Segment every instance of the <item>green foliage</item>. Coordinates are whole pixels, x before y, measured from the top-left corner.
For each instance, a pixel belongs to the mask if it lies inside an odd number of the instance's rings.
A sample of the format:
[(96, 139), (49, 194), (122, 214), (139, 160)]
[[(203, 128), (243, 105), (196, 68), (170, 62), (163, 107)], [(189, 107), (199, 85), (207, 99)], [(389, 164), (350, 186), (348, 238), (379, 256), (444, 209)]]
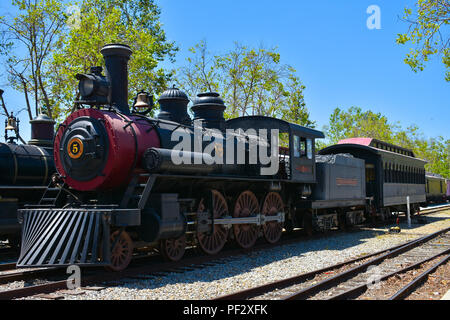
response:
[[(9, 82), (13, 89), (23, 92), (25, 97), (28, 113), (30, 119), (41, 110), (45, 112), (50, 116), (54, 116), (51, 107), (51, 100), (48, 90), (48, 77), (55, 71), (45, 63), (51, 55), (52, 50), (65, 25), (66, 16), (63, 10), (63, 4), (55, 0), (12, 0), (12, 4), (17, 7), (18, 13), (14, 18), (0, 17), (0, 31), (2, 35), (0, 42), (0, 54), (3, 59)], [(34, 106), (30, 105), (34, 99)]]
[(379, 113), (373, 113), (371, 110), (363, 112), (361, 108), (357, 107), (352, 107), (347, 111), (341, 110), (340, 108), (336, 108), (330, 116), (330, 125), (325, 127), (326, 136), (330, 140), (331, 144), (337, 143), (339, 140), (354, 137), (370, 137), (389, 142), (397, 125), (388, 123), (387, 118)]
[(57, 72), (53, 73), (51, 79), (54, 107), (67, 113), (73, 108), (73, 102), (78, 98), (77, 81), (74, 76), (77, 73), (87, 72), (91, 66), (105, 66), (99, 50), (107, 43), (121, 43), (129, 45), (134, 52), (129, 64), (129, 95), (130, 103), (138, 91), (145, 90), (155, 94), (162, 92), (166, 87), (172, 76), (172, 72), (158, 67), (158, 63), (166, 59), (173, 61), (175, 54), (178, 49), (173, 42), (168, 42), (159, 21), (160, 9), (155, 5), (153, 0), (84, 0), (79, 3), (81, 10), (81, 19), (78, 26), (72, 28), (66, 33), (61, 36), (55, 50), (51, 64)]
[(328, 140), (327, 142), (319, 142), (317, 148), (318, 150), (329, 145), (337, 143), (340, 139), (360, 137), (368, 137), (377, 139), (413, 150), (416, 156), (427, 161), (426, 170), (450, 178), (450, 139), (446, 140), (442, 137), (426, 139), (417, 126), (413, 125), (403, 129), (398, 122), (394, 123), (389, 122), (385, 116), (379, 113), (373, 113), (371, 110), (365, 111), (358, 107), (351, 107), (347, 110), (336, 108), (331, 115), (329, 121), (329, 125), (324, 128), (325, 134)]
[(396, 41), (399, 44), (411, 43), (416, 48), (411, 48), (410, 52), (406, 57), (404, 61), (409, 65), (414, 72), (421, 71), (425, 68), (425, 63), (434, 55), (442, 56), (442, 61), (446, 69), (445, 81), (450, 81), (450, 50), (449, 45), (450, 41), (447, 27), (450, 23), (450, 5), (448, 0), (417, 0), (416, 6), (417, 12), (415, 13), (409, 8), (405, 9), (403, 20), (410, 24), (408, 32), (404, 34), (398, 34)]
[(428, 161), (429, 162), (426, 166), (427, 171), (439, 174), (446, 178), (450, 178), (450, 139), (446, 140), (441, 136), (435, 138), (431, 138), (427, 140), (423, 139), (415, 141), (416, 147), (412, 149), (416, 152), (417, 156)]
[(190, 50), (191, 54), (187, 59), (187, 64), (178, 70), (177, 82), (191, 97), (195, 97), (198, 93), (206, 91), (214, 91), (219, 92), (227, 105), (226, 118), (248, 115), (262, 115), (280, 118), (306, 126), (314, 127), (315, 123), (309, 119), (309, 114), (304, 101), (303, 91), (305, 87), (296, 75), (296, 71), (290, 66), (281, 64), (280, 54), (274, 49), (267, 49), (263, 47), (252, 48), (236, 43), (233, 49), (223, 54), (215, 55), (208, 51), (206, 42), (202, 41)]

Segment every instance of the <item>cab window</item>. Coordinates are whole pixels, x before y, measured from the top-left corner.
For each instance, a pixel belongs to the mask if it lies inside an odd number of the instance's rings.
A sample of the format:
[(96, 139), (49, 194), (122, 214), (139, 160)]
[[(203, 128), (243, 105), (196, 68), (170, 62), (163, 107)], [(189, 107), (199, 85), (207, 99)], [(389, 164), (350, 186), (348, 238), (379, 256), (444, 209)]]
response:
[(301, 137), (294, 135), (294, 157), (307, 157), (312, 160), (312, 140)]
[(305, 138), (301, 138), (300, 141), (300, 153), (301, 157), (305, 157), (307, 153), (307, 145), (306, 140)]
[(300, 157), (300, 137), (299, 137), (295, 135), (294, 136), (294, 157)]
[(306, 140), (307, 142), (307, 158), (311, 160), (313, 157), (313, 148), (312, 139), (308, 139)]

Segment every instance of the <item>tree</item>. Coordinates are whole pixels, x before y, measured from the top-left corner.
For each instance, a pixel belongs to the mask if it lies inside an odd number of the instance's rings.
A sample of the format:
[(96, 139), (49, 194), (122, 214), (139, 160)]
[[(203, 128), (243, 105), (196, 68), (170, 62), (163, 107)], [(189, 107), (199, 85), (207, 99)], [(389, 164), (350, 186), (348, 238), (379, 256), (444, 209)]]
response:
[(450, 23), (450, 2), (447, 0), (416, 0), (417, 13), (413, 13), (412, 9), (406, 8), (404, 14), (403, 20), (409, 23), (409, 28), (407, 33), (399, 34), (396, 40), (398, 44), (402, 44), (411, 43), (417, 47), (411, 49), (404, 60), (411, 68), (415, 72), (423, 70), (427, 61), (434, 55), (442, 56), (442, 61), (446, 69), (445, 81), (450, 81), (450, 40), (447, 27)]
[(194, 97), (198, 93), (206, 91), (214, 92), (219, 90), (219, 71), (217, 68), (217, 57), (211, 55), (211, 54), (207, 49), (206, 42), (203, 40), (188, 50), (192, 56), (186, 58), (187, 64), (179, 69), (179, 74), (176, 81), (187, 91), (188, 95)]
[(175, 54), (178, 49), (173, 42), (168, 41), (159, 21), (160, 10), (152, 0), (83, 0), (80, 4), (80, 20), (77, 26), (71, 28), (69, 32), (61, 36), (57, 44), (53, 57), (52, 64), (57, 71), (53, 74), (51, 79), (54, 107), (60, 111), (69, 112), (74, 109), (74, 101), (78, 100), (79, 96), (75, 74), (89, 71), (90, 66), (103, 66), (104, 64), (100, 50), (105, 44), (118, 42), (129, 45), (134, 52), (129, 64), (129, 98), (131, 103), (132, 99), (139, 91), (144, 90), (157, 94), (167, 88), (167, 82), (172, 78), (172, 73), (158, 66), (159, 62), (168, 59), (173, 62)]
[(416, 141), (417, 146), (413, 149), (416, 152), (417, 156), (428, 161), (428, 163), (426, 166), (427, 171), (439, 174), (445, 177), (450, 178), (450, 140), (445, 141), (443, 137), (439, 135), (439, 137), (426, 140), (425, 139)]
[[(52, 49), (61, 33), (66, 20), (66, 16), (61, 3), (55, 0), (13, 0), (12, 4), (18, 8), (19, 14), (13, 18), (0, 17), (0, 31), (2, 35), (0, 42), (0, 53), (3, 57), (10, 84), (14, 89), (23, 93), (26, 102), (26, 106), (30, 120), (34, 117), (32, 113), (37, 114), (41, 111), (46, 112), (51, 118), (53, 115), (47, 80), (53, 69), (46, 64)], [(31, 105), (34, 99), (34, 107)]]
[(309, 114), (304, 101), (303, 91), (305, 88), (291, 66), (281, 64), (280, 54), (274, 49), (267, 49), (262, 46), (253, 49), (236, 42), (233, 49), (223, 54), (215, 55), (208, 51), (206, 42), (202, 41), (190, 49), (191, 55), (187, 59), (187, 64), (178, 70), (177, 79), (178, 84), (192, 97), (203, 91), (215, 91), (220, 93), (227, 107), (225, 114), (226, 118), (248, 115), (262, 115), (280, 118), (300, 124), (313, 127), (315, 123), (309, 119)]
[(369, 137), (377, 139), (388, 142), (393, 142), (393, 134), (398, 125), (389, 123), (386, 117), (379, 113), (374, 113), (370, 110), (364, 111), (359, 107), (351, 107), (346, 111), (336, 107), (330, 117), (329, 125), (324, 128), (327, 137), (331, 144), (335, 144), (341, 139), (357, 137)]
[(412, 150), (416, 157), (429, 161), (425, 166), (426, 170), (450, 178), (450, 140), (445, 140), (440, 136), (436, 138), (425, 138), (417, 125), (412, 125), (403, 130), (399, 122), (389, 122), (386, 116), (379, 113), (375, 113), (369, 110), (365, 111), (358, 107), (351, 107), (347, 110), (343, 110), (337, 107), (330, 116), (329, 124), (325, 128), (325, 132), (329, 142), (319, 144), (318, 149), (337, 143), (340, 139), (359, 137), (368, 137), (377, 139)]

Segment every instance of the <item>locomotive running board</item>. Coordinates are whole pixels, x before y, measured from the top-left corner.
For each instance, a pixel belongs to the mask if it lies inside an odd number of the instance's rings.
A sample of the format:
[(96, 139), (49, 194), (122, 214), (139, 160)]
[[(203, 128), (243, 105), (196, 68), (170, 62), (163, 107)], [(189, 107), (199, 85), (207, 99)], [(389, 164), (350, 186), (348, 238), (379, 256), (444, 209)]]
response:
[(109, 238), (110, 232), (111, 210), (81, 209), (21, 209), (19, 213), (19, 219), (22, 223), (22, 241), (19, 259), (17, 263), (17, 267), (60, 267), (72, 265), (86, 266), (93, 265), (110, 265), (110, 243)]

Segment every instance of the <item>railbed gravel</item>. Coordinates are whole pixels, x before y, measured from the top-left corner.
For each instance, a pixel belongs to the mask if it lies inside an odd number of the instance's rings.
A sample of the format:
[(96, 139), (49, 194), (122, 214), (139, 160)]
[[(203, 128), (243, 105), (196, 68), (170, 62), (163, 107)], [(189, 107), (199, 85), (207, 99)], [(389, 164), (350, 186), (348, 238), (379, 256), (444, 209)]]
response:
[[(387, 233), (388, 227), (382, 228), (366, 228), (360, 231), (335, 234), (319, 239), (301, 240), (297, 243), (285, 245), (268, 250), (260, 251), (238, 256), (223, 264), (211, 266), (182, 273), (173, 273), (150, 280), (123, 279), (115, 284), (107, 283), (101, 283), (97, 285), (107, 287), (99, 291), (86, 290), (83, 294), (75, 295), (63, 293), (64, 299), (77, 300), (131, 300), (135, 299), (144, 300), (207, 300), (248, 288), (291, 277), (372, 253), (397, 245), (450, 226), (450, 209), (426, 216), (427, 224), (413, 224), (410, 230), (405, 223), (400, 224), (402, 231), (396, 235)], [(36, 299), (36, 297), (31, 297), (27, 299)]]
[[(405, 286), (417, 277), (423, 272), (430, 268), (442, 259), (443, 255), (434, 259), (423, 264), (418, 268), (399, 274), (397, 274), (371, 287), (356, 299), (361, 300), (387, 300)], [(430, 298), (434, 300), (438, 299), (450, 289), (450, 280), (440, 277), (439, 278), (440, 282), (436, 283), (436, 274), (439, 274), (439, 271), (445, 268), (445, 264), (438, 271), (433, 273), (429, 276), (430, 280), (424, 285), (421, 286), (410, 295), (405, 298), (408, 299), (416, 299), (421, 300)], [(424, 297), (417, 294), (422, 291), (426, 291), (427, 295)], [(425, 290), (421, 289), (428, 286), (426, 285), (430, 283), (430, 289)], [(450, 263), (447, 263), (447, 270)], [(431, 284), (432, 282), (434, 282), (432, 287)]]

